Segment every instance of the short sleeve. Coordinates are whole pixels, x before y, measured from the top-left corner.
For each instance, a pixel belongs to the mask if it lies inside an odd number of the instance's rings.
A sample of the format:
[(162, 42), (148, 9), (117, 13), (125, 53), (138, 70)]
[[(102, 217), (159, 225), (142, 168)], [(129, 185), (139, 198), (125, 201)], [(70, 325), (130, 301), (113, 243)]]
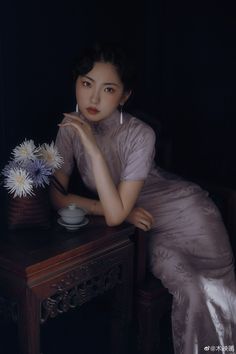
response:
[(63, 158), (64, 162), (60, 170), (66, 174), (67, 175), (71, 175), (74, 165), (74, 158), (73, 137), (72, 130), (68, 127), (62, 127), (64, 128), (59, 128), (56, 139), (55, 144), (59, 152)]
[(144, 123), (129, 128), (130, 132), (127, 136), (127, 141), (124, 145), (126, 146), (125, 151), (125, 157), (124, 166), (123, 170), (121, 174), (121, 180), (145, 180), (147, 177), (151, 169), (154, 162), (155, 152), (155, 143), (156, 137), (154, 132), (152, 128), (146, 124)]

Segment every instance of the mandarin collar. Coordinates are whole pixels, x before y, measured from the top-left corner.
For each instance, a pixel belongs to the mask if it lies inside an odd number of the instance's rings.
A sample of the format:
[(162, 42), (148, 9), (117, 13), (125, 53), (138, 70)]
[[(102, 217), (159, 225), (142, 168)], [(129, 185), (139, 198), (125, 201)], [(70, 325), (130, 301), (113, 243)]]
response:
[(84, 116), (83, 119), (87, 122), (88, 122), (92, 129), (95, 134), (105, 134), (105, 133), (114, 129), (120, 126), (120, 114), (118, 110), (115, 110), (110, 116), (104, 119), (97, 122), (92, 122), (87, 119)]

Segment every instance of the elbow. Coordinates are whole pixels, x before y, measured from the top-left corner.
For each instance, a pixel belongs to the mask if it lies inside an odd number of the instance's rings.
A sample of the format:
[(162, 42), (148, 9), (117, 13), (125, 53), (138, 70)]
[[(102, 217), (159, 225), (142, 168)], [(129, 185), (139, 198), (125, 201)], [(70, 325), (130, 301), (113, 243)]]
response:
[(108, 222), (106, 219), (106, 222), (107, 226), (114, 227), (115, 226), (119, 226), (117, 225), (122, 224), (117, 222), (111, 221), (109, 220)]
[(111, 217), (105, 217), (105, 219), (107, 226), (113, 227), (116, 226), (120, 225), (124, 221), (123, 217), (121, 220), (121, 218)]

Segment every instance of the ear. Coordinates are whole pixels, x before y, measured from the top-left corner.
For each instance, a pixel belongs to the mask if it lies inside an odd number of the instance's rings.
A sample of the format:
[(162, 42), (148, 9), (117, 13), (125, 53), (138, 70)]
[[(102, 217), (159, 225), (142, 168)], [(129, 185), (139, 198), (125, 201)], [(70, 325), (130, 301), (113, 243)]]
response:
[(128, 91), (124, 92), (124, 93), (121, 99), (120, 104), (120, 105), (124, 105), (129, 98), (132, 93), (132, 90)]

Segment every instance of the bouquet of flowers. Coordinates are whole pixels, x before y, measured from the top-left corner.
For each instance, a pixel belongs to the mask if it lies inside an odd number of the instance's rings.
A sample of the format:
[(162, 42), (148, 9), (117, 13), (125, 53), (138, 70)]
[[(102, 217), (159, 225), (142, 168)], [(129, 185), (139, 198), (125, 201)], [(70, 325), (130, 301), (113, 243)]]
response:
[(3, 177), (3, 185), (7, 190), (9, 194), (13, 196), (13, 198), (22, 197), (33, 196), (36, 189), (49, 185), (51, 177), (56, 169), (60, 168), (63, 162), (62, 158), (59, 154), (57, 149), (53, 142), (50, 144), (45, 143), (41, 145), (36, 146), (33, 140), (26, 140), (12, 150), (12, 157), (8, 163), (3, 169), (1, 173)]

